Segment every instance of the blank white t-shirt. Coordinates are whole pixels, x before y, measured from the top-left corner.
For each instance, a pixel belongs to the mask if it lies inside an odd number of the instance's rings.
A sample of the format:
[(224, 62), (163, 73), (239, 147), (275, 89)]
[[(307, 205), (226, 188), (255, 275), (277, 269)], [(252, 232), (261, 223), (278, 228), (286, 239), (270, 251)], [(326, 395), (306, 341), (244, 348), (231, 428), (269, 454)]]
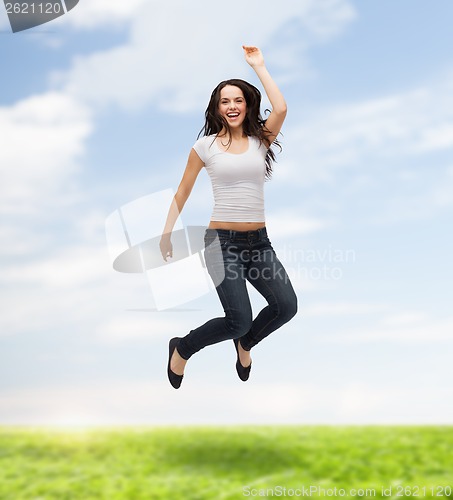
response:
[(211, 180), (215, 204), (210, 221), (239, 222), (265, 222), (264, 205), (264, 185), (266, 168), (265, 159), (268, 150), (257, 138), (248, 136), (248, 148), (246, 152), (240, 154), (236, 154), (223, 151), (217, 144), (214, 135), (209, 135), (197, 140), (193, 148), (204, 163)]

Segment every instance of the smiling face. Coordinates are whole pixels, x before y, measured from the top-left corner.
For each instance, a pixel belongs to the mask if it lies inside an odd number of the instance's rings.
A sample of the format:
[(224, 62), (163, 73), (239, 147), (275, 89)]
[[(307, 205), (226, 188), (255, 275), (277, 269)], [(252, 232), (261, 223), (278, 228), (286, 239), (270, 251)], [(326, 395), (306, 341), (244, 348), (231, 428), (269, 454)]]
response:
[(221, 89), (218, 110), (221, 116), (224, 117), (231, 128), (236, 128), (241, 127), (246, 116), (247, 106), (242, 90), (238, 87), (233, 85), (227, 85)]

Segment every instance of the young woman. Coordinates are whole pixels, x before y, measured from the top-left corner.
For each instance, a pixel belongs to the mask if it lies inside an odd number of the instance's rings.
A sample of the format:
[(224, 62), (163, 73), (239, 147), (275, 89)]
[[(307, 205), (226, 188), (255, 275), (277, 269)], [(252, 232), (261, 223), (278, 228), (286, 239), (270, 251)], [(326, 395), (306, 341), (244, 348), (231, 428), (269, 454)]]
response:
[[(180, 388), (186, 362), (195, 353), (206, 346), (226, 340), (233, 340), (237, 354), (236, 369), (241, 380), (247, 381), (251, 367), (250, 350), (268, 335), (290, 320), (297, 313), (297, 298), (287, 274), (275, 253), (266, 232), (263, 190), (265, 177), (270, 177), (275, 156), (270, 147), (275, 144), (287, 112), (285, 100), (266, 68), (262, 53), (257, 47), (243, 46), (246, 61), (254, 69), (264, 88), (272, 107), (270, 114), (265, 122), (260, 115), (261, 94), (256, 87), (240, 79), (224, 80), (213, 91), (205, 116), (204, 135), (196, 141), (190, 153), (185, 171), (170, 209), (160, 243), (160, 249), (165, 261), (172, 256), (171, 231), (190, 194), (199, 172), (205, 167), (211, 179), (215, 203), (209, 226), (205, 233), (205, 262), (225, 312), (225, 316), (212, 319), (182, 337), (172, 338), (169, 343), (168, 376), (173, 388)], [(245, 280), (250, 282), (266, 300), (268, 304), (252, 321), (252, 311)]]

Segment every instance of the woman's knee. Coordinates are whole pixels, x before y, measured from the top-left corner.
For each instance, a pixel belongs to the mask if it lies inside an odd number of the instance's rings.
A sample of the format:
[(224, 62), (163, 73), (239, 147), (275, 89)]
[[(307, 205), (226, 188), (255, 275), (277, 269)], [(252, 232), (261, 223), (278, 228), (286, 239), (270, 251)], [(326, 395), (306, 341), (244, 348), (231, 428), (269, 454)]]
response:
[(252, 325), (252, 315), (243, 313), (237, 314), (230, 314), (232, 313), (226, 315), (226, 325), (232, 336), (232, 338), (236, 338), (241, 336), (248, 332)]
[(297, 312), (298, 308), (298, 303), (297, 296), (293, 293), (287, 297), (278, 304), (278, 316), (283, 320), (287, 322), (295, 316)]

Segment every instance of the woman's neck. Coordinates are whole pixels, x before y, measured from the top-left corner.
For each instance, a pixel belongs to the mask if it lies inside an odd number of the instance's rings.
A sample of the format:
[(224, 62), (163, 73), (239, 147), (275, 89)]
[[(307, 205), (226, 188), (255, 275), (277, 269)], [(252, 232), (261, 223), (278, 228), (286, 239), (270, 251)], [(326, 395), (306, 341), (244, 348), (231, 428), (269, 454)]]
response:
[(237, 141), (242, 139), (246, 136), (243, 131), (242, 126), (240, 129), (230, 130), (230, 134), (224, 129), (217, 135), (220, 137), (225, 137), (232, 140)]

